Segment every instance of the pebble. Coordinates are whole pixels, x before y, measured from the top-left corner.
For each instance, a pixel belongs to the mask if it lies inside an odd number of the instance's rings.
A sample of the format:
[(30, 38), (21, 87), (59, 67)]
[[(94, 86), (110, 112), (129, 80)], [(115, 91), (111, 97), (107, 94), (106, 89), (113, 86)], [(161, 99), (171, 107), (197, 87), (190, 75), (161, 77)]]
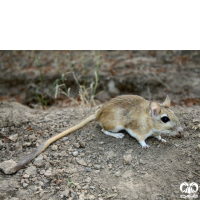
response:
[(81, 146), (79, 145), (81, 144), (77, 143), (72, 144), (75, 146), (73, 147), (79, 148)]
[(85, 180), (85, 182), (90, 183), (91, 182), (91, 178), (89, 177), (88, 176)]
[(24, 144), (23, 142), (23, 147), (27, 147), (31, 146), (32, 143), (30, 142), (25, 142)]
[(12, 160), (3, 161), (5, 162), (0, 163), (0, 169), (6, 174), (11, 174), (15, 172), (16, 171), (12, 169), (18, 164), (16, 162), (11, 159)]
[(105, 143), (102, 141), (98, 143), (101, 145)]
[(83, 159), (77, 158), (76, 157), (76, 162), (81, 165), (86, 166), (87, 166), (87, 164)]
[(93, 171), (92, 170), (91, 168), (86, 167), (86, 171), (89, 172)]
[(124, 155), (123, 158), (124, 164), (129, 165), (130, 165), (132, 160), (132, 156), (130, 155)]
[(79, 139), (79, 143), (80, 147), (85, 148), (86, 143), (84, 141), (80, 140)]
[(74, 157), (77, 157), (78, 155), (78, 151), (75, 151), (72, 153)]
[(112, 164), (108, 164), (108, 168), (111, 169), (112, 169)]
[(16, 142), (18, 138), (18, 134), (13, 134), (15, 135), (11, 135), (9, 138), (11, 141)]
[(62, 174), (63, 173), (63, 169), (56, 169), (56, 172)]
[(35, 158), (34, 163), (35, 165), (40, 167), (44, 165), (45, 164), (43, 159), (43, 155), (41, 153), (39, 156)]
[(43, 169), (38, 172), (41, 174), (41, 175), (45, 173), (45, 170)]
[(66, 188), (68, 189), (64, 189), (66, 190), (62, 192), (62, 195), (65, 197), (69, 197), (69, 191), (70, 193), (69, 188)]
[(31, 176), (29, 174), (25, 174), (24, 173), (23, 178), (29, 178)]
[(97, 171), (98, 170), (102, 167), (99, 165), (94, 165), (94, 167)]
[(37, 174), (37, 170), (35, 166), (31, 166), (29, 167), (25, 170), (25, 174), (30, 175), (28, 176), (33, 176)]
[(47, 177), (51, 177), (52, 175), (52, 171), (49, 169), (45, 171), (44, 175)]
[(117, 171), (115, 174), (115, 176), (120, 177), (121, 174), (120, 171)]
[(197, 145), (197, 146), (200, 151), (200, 144)]
[(52, 145), (51, 149), (54, 151), (57, 151), (58, 150), (58, 146), (56, 145)]
[(27, 183), (23, 183), (23, 188), (25, 188), (29, 185)]
[(30, 142), (31, 140), (32, 142), (37, 140), (36, 136), (34, 135), (30, 135), (29, 138)]
[(85, 197), (84, 192), (79, 195), (79, 200), (85, 200)]
[(65, 141), (69, 140), (69, 137), (63, 137), (64, 142)]
[(191, 173), (190, 175), (189, 173), (188, 178), (192, 179), (194, 177)]
[(94, 195), (90, 195), (89, 198), (89, 200), (94, 200), (96, 197)]

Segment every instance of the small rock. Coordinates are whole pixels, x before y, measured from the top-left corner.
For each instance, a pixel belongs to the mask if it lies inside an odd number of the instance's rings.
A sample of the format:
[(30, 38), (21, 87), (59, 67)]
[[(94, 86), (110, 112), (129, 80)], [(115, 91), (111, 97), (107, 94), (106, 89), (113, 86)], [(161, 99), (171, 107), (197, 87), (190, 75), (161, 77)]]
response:
[(22, 176), (24, 177), (22, 178), (29, 178), (31, 176), (27, 174), (26, 174)]
[(25, 142), (24, 144), (23, 142), (23, 147), (27, 147), (31, 146), (32, 143), (30, 142)]
[(51, 177), (52, 175), (52, 171), (49, 169), (45, 171), (44, 175), (47, 177)]
[(25, 188), (29, 185), (27, 183), (23, 183), (23, 187)]
[(200, 144), (197, 145), (197, 146), (200, 151)]
[(193, 121), (192, 119), (193, 123), (197, 123), (200, 122), (200, 119), (193, 119)]
[(190, 164), (192, 162), (188, 161), (187, 160), (186, 164)]
[(178, 144), (174, 144), (177, 149), (180, 145)]
[(90, 183), (91, 182), (91, 178), (89, 177), (88, 176), (85, 180), (85, 182)]
[(35, 135), (29, 135), (29, 140), (32, 142), (36, 141), (37, 139)]
[(121, 175), (120, 171), (117, 171), (115, 174), (115, 176), (119, 177)]
[(43, 159), (43, 155), (41, 154), (36, 158), (35, 159), (34, 164), (37, 166), (41, 167), (42, 166), (45, 164)]
[(82, 159), (76, 158), (76, 162), (81, 165), (86, 166), (87, 166), (87, 163)]
[(112, 164), (108, 164), (108, 168), (111, 169), (112, 169)]
[(114, 185), (112, 188), (113, 191), (117, 193), (117, 189)]
[(89, 189), (89, 185), (86, 185), (81, 188), (84, 190), (88, 190)]
[(69, 137), (63, 137), (64, 142), (65, 141), (69, 140)]
[(101, 151), (104, 151), (104, 148), (103, 147), (99, 147), (100, 152)]
[(74, 157), (77, 157), (78, 155), (78, 151), (75, 151), (72, 153)]
[(91, 172), (92, 170), (92, 169), (87, 167), (86, 170), (87, 172)]
[(43, 169), (40, 171), (39, 172), (40, 174), (44, 174), (45, 172), (45, 170)]
[(94, 165), (94, 167), (97, 171), (98, 170), (102, 167), (99, 165)]
[(30, 176), (36, 175), (37, 174), (37, 170), (35, 166), (31, 166), (29, 167), (25, 170), (25, 174), (29, 175)]
[(54, 151), (57, 151), (58, 150), (58, 146), (56, 145), (52, 145), (51, 149)]
[(18, 138), (18, 134), (14, 134), (16, 135), (11, 135), (9, 138), (11, 141), (16, 142)]
[(199, 139), (200, 138), (200, 134), (198, 134)]
[(18, 164), (16, 162), (11, 159), (12, 160), (3, 161), (5, 162), (0, 163), (0, 169), (6, 174), (11, 174), (16, 172), (17, 171), (13, 168)]
[(189, 173), (188, 178), (193, 179), (194, 176), (191, 174), (190, 175)]
[(84, 141), (80, 140), (79, 139), (79, 143), (80, 147), (85, 148), (85, 144), (86, 145)]
[(69, 197), (69, 191), (70, 193), (68, 186), (66, 190), (65, 188), (65, 191), (62, 192), (62, 195), (65, 197)]
[(105, 143), (102, 141), (98, 143), (101, 145)]
[(85, 200), (85, 197), (84, 192), (79, 195), (79, 200)]
[(63, 169), (56, 169), (56, 172), (62, 174), (63, 173)]
[(130, 165), (132, 160), (132, 156), (130, 155), (124, 155), (123, 158), (124, 164), (129, 165)]
[(89, 200), (94, 200), (95, 198), (95, 196), (94, 195), (90, 195), (89, 198)]
[(77, 143), (72, 144), (77, 148), (81, 147), (80, 146), (80, 145), (81, 144)]

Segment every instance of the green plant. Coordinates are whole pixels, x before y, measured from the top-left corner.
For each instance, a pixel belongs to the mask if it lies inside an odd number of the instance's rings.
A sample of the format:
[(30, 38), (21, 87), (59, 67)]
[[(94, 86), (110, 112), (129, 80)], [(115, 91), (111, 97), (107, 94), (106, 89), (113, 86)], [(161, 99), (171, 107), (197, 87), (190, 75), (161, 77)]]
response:
[(43, 106), (47, 106), (47, 102), (44, 94), (44, 90), (43, 75), (41, 70), (41, 66), (40, 61), (38, 56), (38, 52), (39, 51), (35, 50), (35, 53), (37, 65), (40, 73), (40, 82), (41, 94), (35, 92), (35, 95), (38, 100), (41, 104)]

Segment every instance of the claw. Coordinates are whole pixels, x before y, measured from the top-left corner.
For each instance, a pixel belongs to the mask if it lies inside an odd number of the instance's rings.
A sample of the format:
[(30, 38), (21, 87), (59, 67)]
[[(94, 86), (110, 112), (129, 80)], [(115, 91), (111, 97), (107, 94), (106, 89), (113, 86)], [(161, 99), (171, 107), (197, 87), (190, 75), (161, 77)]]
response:
[(121, 133), (117, 133), (116, 136), (116, 138), (122, 139), (124, 136), (125, 135)]
[(161, 142), (166, 143), (167, 141), (163, 139), (161, 139)]
[(147, 145), (142, 146), (142, 148), (146, 149), (150, 148), (150, 146), (146, 144)]

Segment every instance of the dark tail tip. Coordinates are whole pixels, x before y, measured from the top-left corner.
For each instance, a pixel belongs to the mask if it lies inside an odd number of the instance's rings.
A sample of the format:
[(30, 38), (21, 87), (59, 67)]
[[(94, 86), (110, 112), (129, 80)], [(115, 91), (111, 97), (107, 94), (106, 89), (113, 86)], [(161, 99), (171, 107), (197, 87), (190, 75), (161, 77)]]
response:
[[(1, 168), (4, 173), (7, 174), (12, 174), (16, 172), (20, 169), (24, 167), (25, 167), (25, 165), (29, 164), (33, 159), (43, 151), (45, 144), (46, 143), (42, 143), (41, 145), (36, 148), (33, 152), (23, 158), (13, 167), (9, 168), (7, 164), (7, 167)], [(6, 162), (8, 162), (7, 160)]]

